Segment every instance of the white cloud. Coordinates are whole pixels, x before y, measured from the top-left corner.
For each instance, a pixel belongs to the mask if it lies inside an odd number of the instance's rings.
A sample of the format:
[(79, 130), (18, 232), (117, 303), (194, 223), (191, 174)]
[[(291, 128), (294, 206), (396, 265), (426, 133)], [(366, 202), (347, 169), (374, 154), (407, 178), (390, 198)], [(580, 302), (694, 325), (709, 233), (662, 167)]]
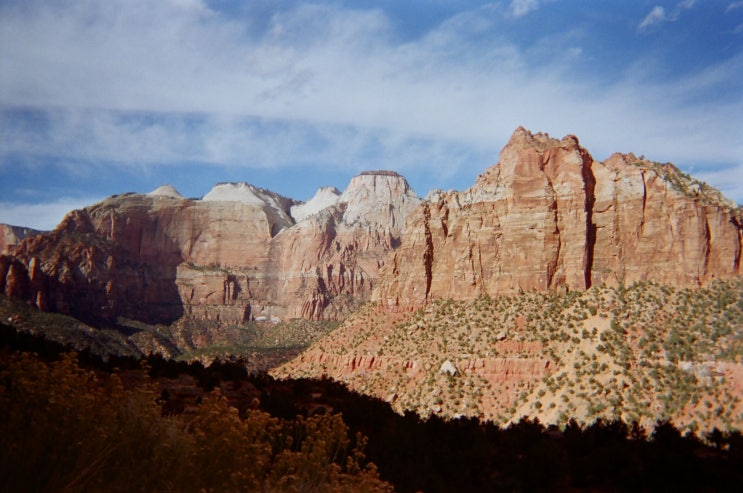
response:
[(512, 0), (509, 6), (509, 10), (511, 14), (515, 17), (520, 17), (524, 16), (533, 11), (539, 9), (539, 0)]
[(30, 204), (21, 204), (4, 202), (0, 202), (0, 223), (28, 227), (39, 230), (52, 230), (63, 219), (66, 214), (72, 210), (79, 209), (95, 203), (101, 200), (101, 198), (87, 198), (83, 199), (67, 198), (63, 198), (50, 202), (41, 202)]
[(673, 9), (668, 13), (663, 6), (654, 6), (644, 19), (638, 26), (638, 31), (643, 31), (652, 26), (658, 24), (665, 22), (674, 22), (678, 20), (684, 10), (688, 10), (694, 7), (696, 0), (683, 0), (675, 5)]
[(724, 13), (728, 13), (734, 10), (741, 8), (743, 8), (743, 1), (738, 1), (730, 3), (726, 8)]
[[(513, 128), (522, 125), (558, 136), (574, 132), (599, 159), (615, 151), (633, 151), (661, 161), (742, 164), (741, 137), (729, 128), (742, 127), (743, 102), (695, 103), (699, 90), (712, 91), (720, 81), (738, 80), (740, 66), (722, 63), (698, 75), (665, 82), (643, 80), (641, 72), (602, 80), (587, 73), (576, 39), (534, 41), (530, 52), (503, 35), (504, 12), (496, 3), (458, 14), (417, 38), (400, 40), (390, 19), (380, 10), (353, 10), (320, 5), (303, 5), (262, 17), (226, 18), (197, 1), (83, 0), (0, 10), (0, 106), (41, 112), (43, 132), (14, 116), (0, 121), (0, 164), (7, 155), (56, 156), (70, 161), (111, 162), (127, 166), (175, 165), (186, 163), (265, 167), (312, 163), (354, 169), (369, 166), (416, 170), (440, 167), (452, 174), (469, 163), (483, 168), (494, 161)], [(676, 15), (656, 6), (643, 22), (648, 27)], [(511, 2), (512, 14), (540, 6), (539, 2)], [(690, 8), (694, 2), (681, 2), (676, 9)]]
[(646, 29), (651, 26), (668, 20), (665, 10), (662, 6), (654, 6), (652, 10), (647, 15), (639, 25), (638, 28), (641, 31)]

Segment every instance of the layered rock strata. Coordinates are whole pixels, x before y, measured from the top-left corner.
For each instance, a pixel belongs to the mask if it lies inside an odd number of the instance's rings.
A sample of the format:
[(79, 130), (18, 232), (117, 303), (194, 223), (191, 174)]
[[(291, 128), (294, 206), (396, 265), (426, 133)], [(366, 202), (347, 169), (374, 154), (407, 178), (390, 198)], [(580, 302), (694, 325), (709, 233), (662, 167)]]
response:
[(320, 199), (309, 202), (296, 222), (291, 213), (300, 203), (244, 183), (220, 183), (201, 200), (185, 199), (170, 186), (161, 187), (148, 195), (130, 194), (115, 196), (88, 208), (70, 213), (53, 232), (22, 242), (11, 255), (0, 258), (0, 293), (31, 300), (41, 309), (71, 314), (90, 321), (111, 321), (119, 316), (151, 322), (171, 322), (182, 316), (237, 324), (255, 317), (268, 320), (301, 317), (317, 319), (338, 317), (370, 295), (387, 252), (399, 243), (406, 216), (420, 201), (402, 176), (387, 172), (369, 172), (352, 179), (343, 195), (327, 201), (328, 190), (319, 191)]
[(697, 182), (670, 165), (660, 165), (629, 155), (614, 154), (604, 164), (594, 160), (573, 135), (560, 140), (518, 128), (501, 154), (498, 164), (486, 170), (469, 190), (435, 193), (410, 216), (402, 242), (386, 265), (375, 299), (393, 309), (416, 306), (435, 298), (469, 299), (482, 295), (499, 295), (531, 290), (580, 290), (602, 284), (614, 286), (647, 279), (678, 286), (699, 286), (714, 278), (741, 275), (742, 211), (705, 184)]
[(518, 128), (501, 154), (498, 164), (486, 170), (469, 190), (432, 193), (425, 201), (419, 200), (404, 178), (391, 171), (366, 172), (352, 179), (345, 192), (323, 187), (309, 202), (301, 203), (245, 183), (220, 183), (200, 200), (186, 199), (168, 185), (146, 195), (124, 194), (68, 215), (55, 231), (22, 241), (0, 260), (0, 293), (30, 300), (39, 308), (75, 315), (91, 321), (110, 321), (119, 316), (145, 321), (169, 323), (182, 316), (236, 324), (254, 318), (269, 320), (300, 317), (311, 319), (339, 318), (370, 297), (392, 310), (414, 307), (436, 298), (464, 299), (534, 290), (581, 290), (600, 284), (614, 286), (648, 279), (677, 286), (699, 286), (715, 278), (741, 275), (743, 212), (713, 189), (685, 175), (670, 164), (661, 165), (630, 155), (615, 154), (602, 163), (594, 160), (573, 135), (560, 140)]

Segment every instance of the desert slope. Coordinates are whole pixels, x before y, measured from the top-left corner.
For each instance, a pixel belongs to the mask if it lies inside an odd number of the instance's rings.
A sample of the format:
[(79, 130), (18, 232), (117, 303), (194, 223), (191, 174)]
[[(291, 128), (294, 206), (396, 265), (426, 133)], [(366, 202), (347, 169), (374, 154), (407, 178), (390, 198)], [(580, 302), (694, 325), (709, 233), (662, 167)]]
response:
[(273, 371), (275, 377), (329, 377), (347, 384), (351, 389), (387, 400), (397, 412), (414, 411), (423, 416), (437, 415), (449, 418), (468, 416), (503, 424), (516, 422), (526, 415), (543, 423), (564, 425), (571, 417), (581, 423), (618, 419), (652, 428), (657, 420), (669, 420), (687, 429), (742, 429), (743, 420), (743, 278), (713, 282), (702, 288), (674, 288), (644, 281), (627, 288), (596, 287), (571, 293), (535, 292), (490, 298), (486, 296), (460, 301), (434, 301), (413, 312), (389, 313), (378, 305), (369, 304), (292, 361)]

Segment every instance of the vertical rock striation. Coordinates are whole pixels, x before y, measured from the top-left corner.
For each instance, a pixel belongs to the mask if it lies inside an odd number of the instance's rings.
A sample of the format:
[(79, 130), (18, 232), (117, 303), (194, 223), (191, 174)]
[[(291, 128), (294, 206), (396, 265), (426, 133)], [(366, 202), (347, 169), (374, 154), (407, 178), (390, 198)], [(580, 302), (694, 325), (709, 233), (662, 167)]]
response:
[(29, 300), (40, 308), (74, 315), (89, 321), (111, 321), (120, 316), (151, 322), (171, 322), (181, 316), (236, 324), (256, 317), (271, 320), (300, 317), (311, 319), (341, 318), (361, 302), (373, 299), (392, 309), (411, 308), (435, 298), (463, 299), (533, 290), (583, 290), (602, 283), (611, 286), (649, 279), (678, 286), (699, 286), (714, 278), (740, 275), (743, 213), (717, 191), (685, 175), (670, 164), (661, 165), (630, 155), (615, 154), (602, 163), (595, 161), (574, 136), (557, 139), (518, 128), (500, 154), (499, 163), (485, 171), (467, 191), (434, 192), (421, 202), (401, 175), (387, 171), (367, 171), (353, 178), (344, 192), (324, 187), (309, 202), (301, 203), (245, 183), (220, 183), (200, 200), (185, 199), (173, 187), (163, 186), (147, 195), (129, 194), (114, 196), (86, 209), (71, 212), (54, 231), (25, 239), (0, 259), (0, 293)]
[[(399, 242), (407, 213), (420, 202), (403, 177), (391, 172), (368, 172), (352, 179), (343, 195), (324, 188), (306, 205), (245, 183), (220, 183), (200, 200), (184, 199), (172, 186), (161, 187), (147, 195), (129, 194), (114, 196), (88, 208), (70, 213), (54, 231), (22, 242), (10, 256), (0, 258), (0, 292), (31, 301), (41, 309), (66, 313), (94, 323), (108, 323), (120, 316), (150, 322), (171, 322), (182, 316), (235, 324), (257, 317), (273, 320), (289, 317), (316, 319), (339, 317), (370, 296), (386, 254)], [(301, 219), (296, 222), (292, 210)]]
[(741, 211), (714, 190), (686, 176), (671, 165), (660, 165), (629, 155), (614, 155), (604, 163), (596, 162), (573, 135), (559, 140), (518, 128), (501, 154), (498, 164), (486, 170), (471, 188), (463, 192), (439, 192), (408, 217), (408, 225), (401, 246), (392, 254), (374, 298), (392, 309), (419, 305), (432, 298), (470, 299), (482, 294), (494, 295), (514, 293), (523, 290), (586, 289), (595, 284), (619, 285), (649, 279), (680, 286), (700, 285), (716, 277), (740, 275), (741, 233)]

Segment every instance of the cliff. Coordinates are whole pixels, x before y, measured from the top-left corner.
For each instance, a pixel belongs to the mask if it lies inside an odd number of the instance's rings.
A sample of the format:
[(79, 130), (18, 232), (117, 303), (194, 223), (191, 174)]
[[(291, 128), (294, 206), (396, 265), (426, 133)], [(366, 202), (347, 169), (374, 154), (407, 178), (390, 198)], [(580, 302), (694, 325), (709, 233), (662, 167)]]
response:
[(741, 210), (705, 184), (693, 180), (670, 164), (658, 164), (630, 155), (615, 154), (602, 163), (595, 161), (574, 135), (559, 140), (518, 128), (501, 153), (498, 164), (487, 169), (467, 191), (435, 192), (421, 202), (403, 177), (391, 171), (369, 171), (354, 177), (344, 191), (323, 187), (304, 204), (246, 183), (219, 183), (199, 201), (183, 198), (173, 187), (163, 186), (147, 195), (129, 194), (114, 196), (86, 209), (71, 212), (53, 232), (25, 239), (0, 260), (0, 293), (32, 301), (40, 309), (70, 314), (91, 321), (110, 321), (119, 316), (143, 321), (169, 323), (181, 317), (237, 324), (250, 319), (276, 320), (299, 317), (316, 320), (342, 318), (370, 298), (393, 310), (404, 310), (438, 299), (464, 299), (529, 291), (575, 291), (601, 285), (616, 286), (647, 280), (683, 287), (703, 285), (716, 278), (739, 277), (743, 239)]
[(533, 290), (583, 290), (595, 285), (615, 286), (650, 279), (675, 286), (699, 286), (715, 278), (739, 276), (742, 241), (742, 212), (713, 189), (686, 176), (670, 164), (660, 165), (629, 155), (615, 154), (603, 163), (596, 162), (573, 135), (560, 140), (518, 128), (500, 155), (499, 163), (485, 171), (468, 191), (437, 192), (410, 216), (402, 241), (385, 268), (375, 299), (393, 309), (420, 305), (434, 298), (470, 299), (482, 295), (501, 295)]
[(85, 209), (71, 212), (54, 231), (21, 242), (11, 256), (0, 257), (0, 293), (29, 300), (41, 309), (73, 315), (97, 323), (111, 321), (120, 316), (150, 322), (170, 323), (183, 316), (235, 324), (261, 316), (268, 320), (299, 317), (317, 319), (338, 317), (370, 295), (387, 252), (398, 243), (407, 215), (420, 201), (400, 175), (369, 173), (353, 178), (342, 196), (323, 189), (306, 205), (245, 183), (220, 183), (200, 200), (184, 199), (173, 187), (165, 186), (145, 195), (127, 194), (112, 197)]

